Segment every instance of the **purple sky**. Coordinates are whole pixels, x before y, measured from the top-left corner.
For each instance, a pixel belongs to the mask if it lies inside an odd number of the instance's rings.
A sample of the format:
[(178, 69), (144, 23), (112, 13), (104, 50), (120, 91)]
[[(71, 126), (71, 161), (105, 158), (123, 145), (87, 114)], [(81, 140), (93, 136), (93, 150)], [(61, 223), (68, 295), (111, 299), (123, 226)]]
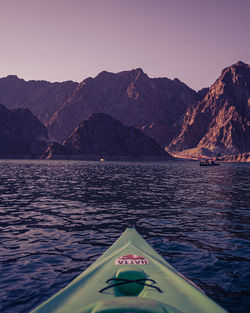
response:
[(13, 73), (26, 80), (39, 80), (58, 81), (73, 80), (79, 82), (90, 76), (94, 77), (102, 71), (118, 72), (140, 67), (151, 77), (167, 77), (171, 79), (176, 77), (195, 90), (210, 86), (219, 76), (223, 68), (241, 60), (246, 63), (250, 64), (250, 0), (244, 0), (0, 0), (0, 78)]

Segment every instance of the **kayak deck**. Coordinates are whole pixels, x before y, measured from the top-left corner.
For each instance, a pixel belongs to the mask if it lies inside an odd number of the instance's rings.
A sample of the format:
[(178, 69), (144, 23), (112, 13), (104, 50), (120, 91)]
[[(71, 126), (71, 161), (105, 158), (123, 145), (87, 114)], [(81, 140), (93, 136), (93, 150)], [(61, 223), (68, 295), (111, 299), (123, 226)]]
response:
[(111, 247), (88, 268), (63, 289), (55, 295), (31, 312), (34, 313), (85, 313), (128, 312), (163, 313), (223, 313), (227, 312), (203, 293), (201, 289), (180, 274), (149, 245), (139, 234), (134, 228), (127, 228), (126, 230)]

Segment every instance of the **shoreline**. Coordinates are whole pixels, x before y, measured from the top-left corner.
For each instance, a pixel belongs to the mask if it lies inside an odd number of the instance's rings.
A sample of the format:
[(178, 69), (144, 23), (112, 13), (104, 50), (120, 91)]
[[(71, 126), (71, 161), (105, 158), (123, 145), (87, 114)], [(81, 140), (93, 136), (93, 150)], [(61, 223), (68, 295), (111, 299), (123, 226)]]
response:
[[(53, 161), (57, 160), (66, 161), (98, 161), (102, 162), (111, 161), (124, 161), (159, 162), (199, 162), (202, 158), (172, 155), (172, 157), (156, 157), (142, 156), (138, 157), (124, 156), (103, 156), (81, 155), (65, 155), (55, 156), (52, 158), (46, 158), (38, 156), (24, 155), (0, 155), (0, 160), (41, 160), (48, 161), (52, 160)], [(237, 156), (231, 155), (233, 156), (226, 156), (214, 158), (217, 162), (224, 163), (250, 163), (250, 156), (244, 158)], [(209, 157), (204, 156), (204, 159)], [(246, 154), (250, 155), (250, 153)]]

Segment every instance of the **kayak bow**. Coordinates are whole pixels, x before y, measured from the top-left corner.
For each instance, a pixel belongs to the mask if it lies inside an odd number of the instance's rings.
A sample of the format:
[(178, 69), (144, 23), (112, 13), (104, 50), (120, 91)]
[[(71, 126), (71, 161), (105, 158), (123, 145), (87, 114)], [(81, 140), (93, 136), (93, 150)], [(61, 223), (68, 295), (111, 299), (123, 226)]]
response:
[(114, 244), (86, 270), (78, 276), (67, 286), (30, 313), (106, 313), (110, 312), (117, 313), (121, 312), (140, 313), (225, 313), (227, 312), (203, 293), (201, 289), (178, 272), (151, 247), (139, 234), (134, 228), (127, 228), (126, 230)]

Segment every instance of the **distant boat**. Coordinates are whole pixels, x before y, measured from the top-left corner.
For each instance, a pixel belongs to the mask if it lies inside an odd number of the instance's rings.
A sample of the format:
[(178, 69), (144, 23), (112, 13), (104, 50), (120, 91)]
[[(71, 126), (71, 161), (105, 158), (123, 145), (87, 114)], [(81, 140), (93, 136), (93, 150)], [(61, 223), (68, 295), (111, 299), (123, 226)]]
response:
[(104, 162), (105, 160), (106, 159), (100, 158), (100, 162)]
[(219, 166), (220, 164), (219, 163), (215, 163), (212, 159), (208, 159), (204, 161), (202, 161), (200, 162), (200, 166)]

